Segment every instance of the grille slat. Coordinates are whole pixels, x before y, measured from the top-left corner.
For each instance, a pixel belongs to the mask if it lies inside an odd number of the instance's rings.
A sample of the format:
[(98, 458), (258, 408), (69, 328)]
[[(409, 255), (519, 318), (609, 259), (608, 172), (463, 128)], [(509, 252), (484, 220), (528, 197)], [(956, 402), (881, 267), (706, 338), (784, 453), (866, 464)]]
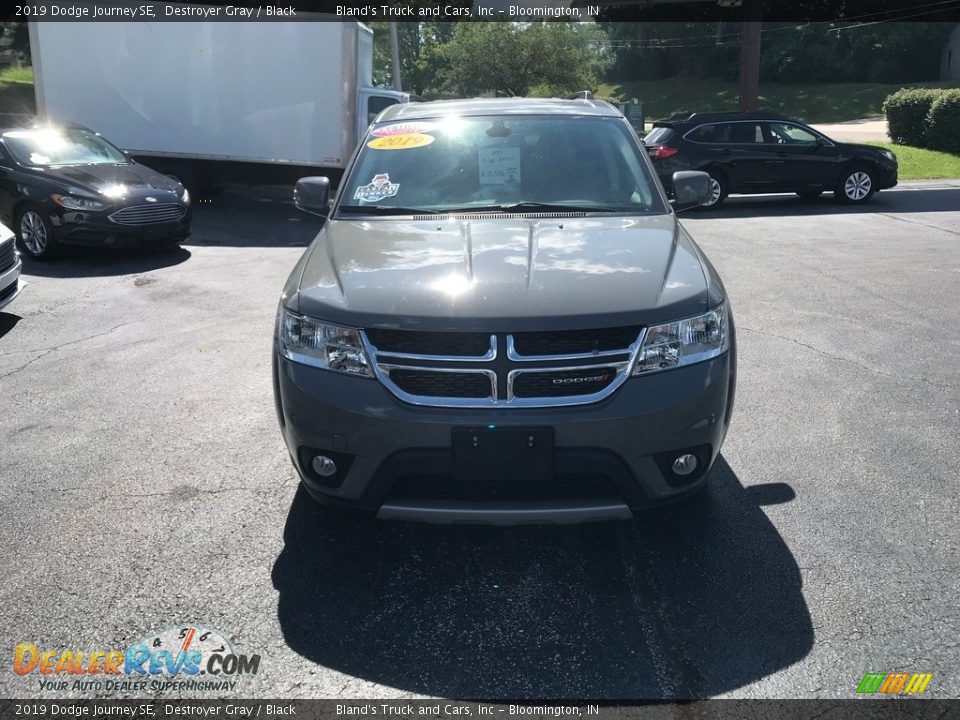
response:
[(402, 390), (412, 395), (427, 397), (468, 398), (487, 398), (491, 396), (491, 381), (488, 375), (480, 373), (440, 372), (425, 370), (411, 370), (395, 368), (389, 371), (390, 379)]
[(163, 203), (161, 204), (141, 205), (125, 207), (113, 213), (109, 217), (115, 223), (123, 225), (142, 225), (172, 222), (179, 220), (186, 214), (186, 207), (176, 203)]
[(562, 397), (593, 394), (602, 391), (617, 377), (617, 367), (598, 367), (580, 368), (573, 370), (534, 372), (525, 372), (517, 375), (513, 384), (513, 392), (516, 397)]
[(515, 333), (513, 337), (516, 352), (523, 356), (575, 354), (624, 350), (637, 340), (641, 327), (636, 326), (567, 331), (527, 332)]
[(6, 241), (0, 243), (0, 272), (4, 272), (15, 264), (17, 255), (16, 254), (14, 238), (11, 238)]
[(468, 357), (483, 357), (490, 349), (490, 334), (463, 332), (453, 333), (375, 329), (367, 329), (367, 336), (380, 353), (387, 354), (392, 353)]

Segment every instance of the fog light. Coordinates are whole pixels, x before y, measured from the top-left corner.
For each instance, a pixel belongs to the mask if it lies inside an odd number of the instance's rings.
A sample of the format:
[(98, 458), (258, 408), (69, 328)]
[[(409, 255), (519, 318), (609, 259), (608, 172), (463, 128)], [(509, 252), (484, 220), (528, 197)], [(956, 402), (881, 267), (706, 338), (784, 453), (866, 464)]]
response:
[(697, 469), (698, 461), (695, 455), (687, 453), (681, 455), (675, 459), (672, 465), (672, 471), (679, 476), (685, 476), (691, 474)]
[(330, 477), (336, 474), (337, 470), (337, 466), (333, 459), (323, 455), (317, 455), (312, 459), (311, 464), (312, 470), (318, 475), (322, 477)]

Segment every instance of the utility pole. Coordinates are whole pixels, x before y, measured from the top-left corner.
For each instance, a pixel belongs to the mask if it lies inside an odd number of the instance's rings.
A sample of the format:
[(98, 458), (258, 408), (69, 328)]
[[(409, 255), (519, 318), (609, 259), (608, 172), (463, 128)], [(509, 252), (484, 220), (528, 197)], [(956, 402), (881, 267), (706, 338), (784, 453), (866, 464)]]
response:
[(398, 32), (396, 22), (392, 21), (389, 24), (389, 34), (392, 64), (393, 87), (397, 90), (402, 90), (402, 83)]
[(762, 11), (760, 0), (744, 0), (743, 5), (742, 42), (740, 64), (740, 76), (739, 87), (740, 111), (745, 112), (758, 109), (759, 98), (760, 60), (762, 19)]

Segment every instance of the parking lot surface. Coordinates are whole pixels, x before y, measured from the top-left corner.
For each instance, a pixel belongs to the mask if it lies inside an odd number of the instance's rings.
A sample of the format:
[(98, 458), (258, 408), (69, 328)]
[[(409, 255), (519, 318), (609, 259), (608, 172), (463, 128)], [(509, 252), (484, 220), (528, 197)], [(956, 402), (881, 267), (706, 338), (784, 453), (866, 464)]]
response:
[(282, 282), (319, 225), (271, 192), (230, 193), (197, 209), (193, 240), (181, 250), (163, 253), (78, 251), (53, 264), (24, 263), (25, 290), (0, 318), (0, 444), (4, 500), (0, 508), (0, 696), (69, 696), (39, 692), (36, 674), (20, 678), (12, 672), (12, 648), (26, 641), (44, 648), (122, 648), (158, 629), (194, 622), (232, 634), (238, 651), (261, 654), (260, 672), (240, 680), (234, 696), (367, 698), (404, 696), (645, 698), (668, 697), (851, 697), (864, 672), (933, 672), (927, 696), (960, 696), (960, 546), (957, 529), (960, 423), (960, 182), (904, 183), (859, 208), (789, 197), (734, 198), (721, 211), (685, 214), (685, 224), (721, 272), (736, 312), (740, 355), (739, 389), (733, 423), (705, 503), (643, 515), (635, 523), (509, 528), (423, 526), (358, 520), (316, 509), (299, 489), (276, 423), (269, 372), (273, 321)]

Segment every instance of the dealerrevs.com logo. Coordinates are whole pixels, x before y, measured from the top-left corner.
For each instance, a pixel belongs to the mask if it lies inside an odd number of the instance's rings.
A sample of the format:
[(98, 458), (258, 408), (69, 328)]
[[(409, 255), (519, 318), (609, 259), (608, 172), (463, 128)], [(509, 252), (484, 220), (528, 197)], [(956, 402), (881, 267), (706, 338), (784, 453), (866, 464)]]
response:
[(44, 649), (32, 643), (20, 643), (14, 650), (13, 672), (22, 676), (36, 676), (41, 691), (66, 691), (120, 693), (187, 691), (234, 691), (241, 677), (258, 674), (261, 655), (238, 653), (234, 648), (231, 638), (223, 632), (197, 625), (183, 625), (168, 628), (149, 635), (125, 649)]
[(917, 673), (896, 672), (892, 673), (866, 673), (855, 691), (859, 694), (879, 694), (896, 695), (900, 694), (909, 695), (924, 693), (933, 677), (933, 673)]

